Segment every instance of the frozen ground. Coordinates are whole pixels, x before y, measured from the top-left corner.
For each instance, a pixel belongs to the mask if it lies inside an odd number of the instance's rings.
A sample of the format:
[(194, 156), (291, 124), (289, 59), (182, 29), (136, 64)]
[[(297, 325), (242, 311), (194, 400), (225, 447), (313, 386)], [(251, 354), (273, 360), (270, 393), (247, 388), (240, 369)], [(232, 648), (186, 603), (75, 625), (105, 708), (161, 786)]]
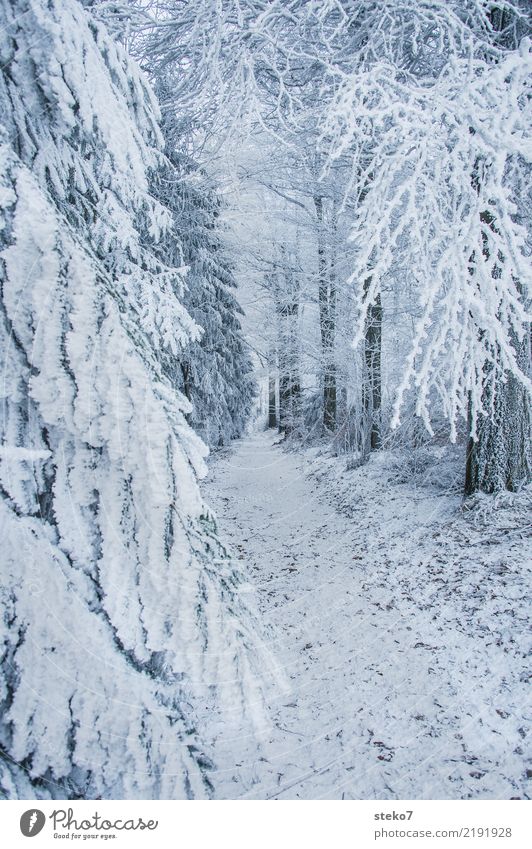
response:
[(274, 444), (276, 437), (269, 431), (236, 443), (234, 450), (213, 458), (205, 495), (218, 514), (221, 531), (249, 573), (272, 650), (285, 671), (290, 687), (289, 693), (270, 687), (269, 696), (275, 731), (267, 734), (259, 751), (247, 735), (221, 734), (216, 743), (215, 793), (218, 798), (381, 798), (529, 798), (530, 697), (527, 688), (528, 665), (527, 598), (531, 568), (525, 495), (500, 497), (494, 510), (493, 499), (479, 500), (469, 512), (462, 511), (459, 492), (442, 487), (449, 469), (442, 464), (439, 483), (423, 472), (414, 477), (418, 486), (402, 483), (401, 464), (385, 451), (361, 469), (346, 471), (346, 460), (316, 456), (317, 452), (291, 453)]

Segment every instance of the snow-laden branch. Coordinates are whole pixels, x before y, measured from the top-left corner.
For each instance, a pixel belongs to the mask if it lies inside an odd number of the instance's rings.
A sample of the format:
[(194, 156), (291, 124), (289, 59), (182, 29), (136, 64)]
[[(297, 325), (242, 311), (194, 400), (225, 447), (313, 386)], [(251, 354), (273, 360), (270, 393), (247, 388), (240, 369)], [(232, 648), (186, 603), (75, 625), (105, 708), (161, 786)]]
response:
[[(530, 104), (528, 95), (532, 70), (532, 56), (529, 39), (523, 39), (519, 48), (493, 63), (469, 57), (454, 57), (429, 87), (413, 79), (405, 80), (402, 70), (380, 61), (367, 70), (358, 69), (342, 84), (323, 131), (333, 159), (350, 152), (355, 172), (353, 183), (360, 199), (352, 235), (356, 249), (350, 283), (359, 293), (360, 314), (355, 343), (362, 337), (367, 314), (387, 277), (400, 265), (407, 268), (417, 286), (421, 313), (396, 397), (393, 424), (397, 426), (406, 392), (414, 386), (417, 398), (416, 410), (430, 430), (430, 398), (433, 388), (440, 395), (455, 439), (457, 417), (464, 414), (469, 398), (473, 420), (487, 411), (484, 402), (486, 381), (503, 381), (511, 373), (531, 392), (530, 376), (519, 362), (516, 348), (528, 331), (531, 272), (525, 255), (526, 229), (515, 221), (514, 186), (507, 178), (509, 160), (530, 162)], [(371, 281), (364, 293), (359, 282), (370, 275)]]

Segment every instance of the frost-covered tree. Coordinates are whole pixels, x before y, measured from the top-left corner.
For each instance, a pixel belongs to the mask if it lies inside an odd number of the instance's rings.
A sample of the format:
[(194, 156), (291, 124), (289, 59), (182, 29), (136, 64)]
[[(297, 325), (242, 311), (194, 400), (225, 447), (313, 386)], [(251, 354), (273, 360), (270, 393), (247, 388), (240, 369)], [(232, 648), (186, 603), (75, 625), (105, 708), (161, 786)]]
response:
[[(212, 447), (220, 446), (242, 435), (250, 414), (254, 396), (252, 364), (239, 320), (242, 311), (234, 294), (236, 283), (223, 241), (219, 223), (221, 203), (207, 176), (183, 150), (185, 146), (180, 133), (180, 124), (172, 111), (163, 115), (162, 129), (166, 142), (166, 158), (153, 177), (154, 192), (172, 213), (172, 225), (157, 247), (161, 257), (178, 265), (184, 263), (187, 270), (182, 302), (200, 329), (200, 335), (191, 339), (178, 358), (170, 356), (165, 359), (165, 370), (172, 381), (193, 405), (187, 417), (194, 430)], [(161, 83), (156, 90), (165, 98), (165, 90)]]
[[(419, 314), (402, 380), (396, 394), (394, 423), (398, 425), (403, 401), (410, 390), (416, 394), (416, 412), (429, 428), (433, 400), (437, 396), (451, 425), (451, 438), (456, 439), (458, 419), (467, 417), (471, 436), (466, 490), (515, 488), (530, 476), (529, 448), (530, 420), (528, 412), (530, 389), (529, 294), (531, 281), (524, 222), (518, 220), (515, 196), (523, 179), (516, 164), (530, 162), (529, 91), (532, 57), (526, 32), (525, 4), (517, 3), (385, 3), (366, 18), (358, 16), (354, 31), (360, 54), (354, 70), (344, 77), (324, 130), (334, 156), (350, 154), (353, 160), (352, 187), (360, 199), (353, 235), (358, 248), (350, 281), (358, 286), (360, 311), (359, 336), (381, 295), (383, 283), (400, 266), (407, 269), (419, 292)], [(504, 25), (497, 12), (504, 10)], [(361, 290), (360, 279), (369, 281)]]
[(209, 793), (208, 755), (195, 727), (195, 713), (225, 709), (227, 717), (253, 701), (251, 637), (239, 619), (238, 577), (216, 538), (214, 522), (198, 491), (197, 478), (203, 471), (204, 446), (186, 421), (191, 405), (164, 374), (162, 350), (176, 357), (200, 332), (179, 298), (185, 284), (179, 269), (164, 261), (157, 247), (172, 217), (150, 192), (148, 173), (159, 167), (162, 139), (157, 124), (157, 105), (141, 71), (76, 0), (22, 0), (0, 6), (1, 215), (0, 219), (2, 396), (0, 464), (0, 505), (2, 593), (0, 701), (1, 789), (7, 797), (199, 797)]

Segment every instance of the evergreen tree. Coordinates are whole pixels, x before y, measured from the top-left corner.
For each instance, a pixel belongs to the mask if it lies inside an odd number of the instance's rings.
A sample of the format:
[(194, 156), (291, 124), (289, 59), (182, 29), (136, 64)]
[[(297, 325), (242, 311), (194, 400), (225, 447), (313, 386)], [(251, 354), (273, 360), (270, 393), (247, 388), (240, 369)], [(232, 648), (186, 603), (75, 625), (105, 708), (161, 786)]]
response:
[[(185, 285), (182, 292), (182, 302), (200, 329), (200, 334), (191, 339), (177, 361), (172, 356), (166, 359), (165, 370), (172, 381), (193, 405), (187, 417), (190, 424), (210, 447), (221, 446), (242, 435), (251, 410), (255, 391), (252, 376), (252, 364), (239, 320), (242, 311), (233, 293), (236, 285), (231, 266), (225, 252), (219, 222), (221, 203), (209, 179), (184, 150), (183, 128), (171, 112), (163, 116), (162, 127), (166, 142), (167, 158), (154, 175), (154, 192), (172, 213), (173, 223), (158, 248), (162, 257), (186, 268)], [(159, 82), (155, 88), (164, 103), (167, 86)]]
[(217, 539), (214, 522), (199, 493), (196, 477), (204, 472), (204, 446), (186, 421), (191, 406), (166, 377), (168, 358), (177, 357), (200, 332), (179, 298), (184, 278), (157, 246), (171, 222), (167, 211), (150, 193), (148, 174), (159, 167), (162, 142), (154, 97), (141, 71), (76, 0), (21, 0), (17, 7), (0, 5), (1, 190), (0, 195), (2, 402), (0, 464), (2, 569), (0, 789), (8, 797), (177, 798), (209, 794), (206, 747), (194, 727), (196, 708), (214, 711), (217, 704), (243, 708), (251, 673), (250, 637), (239, 622), (238, 578)]

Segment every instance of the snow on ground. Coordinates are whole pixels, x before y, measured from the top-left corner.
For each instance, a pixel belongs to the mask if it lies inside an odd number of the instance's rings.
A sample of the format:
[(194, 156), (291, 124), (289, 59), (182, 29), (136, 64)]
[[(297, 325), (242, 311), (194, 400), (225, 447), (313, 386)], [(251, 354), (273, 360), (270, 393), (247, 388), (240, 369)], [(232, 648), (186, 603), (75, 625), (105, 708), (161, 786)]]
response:
[(318, 456), (317, 450), (294, 454), (273, 443), (279, 438), (271, 431), (251, 436), (213, 458), (205, 495), (218, 514), (220, 529), (254, 585), (270, 648), (284, 669), (291, 691), (270, 687), (269, 698), (274, 725), (258, 751), (248, 733), (220, 735), (214, 750), (218, 769), (212, 776), (217, 798), (350, 799), (527, 798), (530, 701), (527, 691), (527, 589), (530, 585), (530, 556), (527, 548), (526, 495), (479, 499), (465, 512), (456, 486), (445, 489), (450, 469), (442, 463), (439, 484), (437, 459), (427, 467), (432, 473), (414, 475), (415, 485), (403, 482), (400, 458), (385, 451), (373, 456), (368, 466), (347, 471), (345, 458)]

